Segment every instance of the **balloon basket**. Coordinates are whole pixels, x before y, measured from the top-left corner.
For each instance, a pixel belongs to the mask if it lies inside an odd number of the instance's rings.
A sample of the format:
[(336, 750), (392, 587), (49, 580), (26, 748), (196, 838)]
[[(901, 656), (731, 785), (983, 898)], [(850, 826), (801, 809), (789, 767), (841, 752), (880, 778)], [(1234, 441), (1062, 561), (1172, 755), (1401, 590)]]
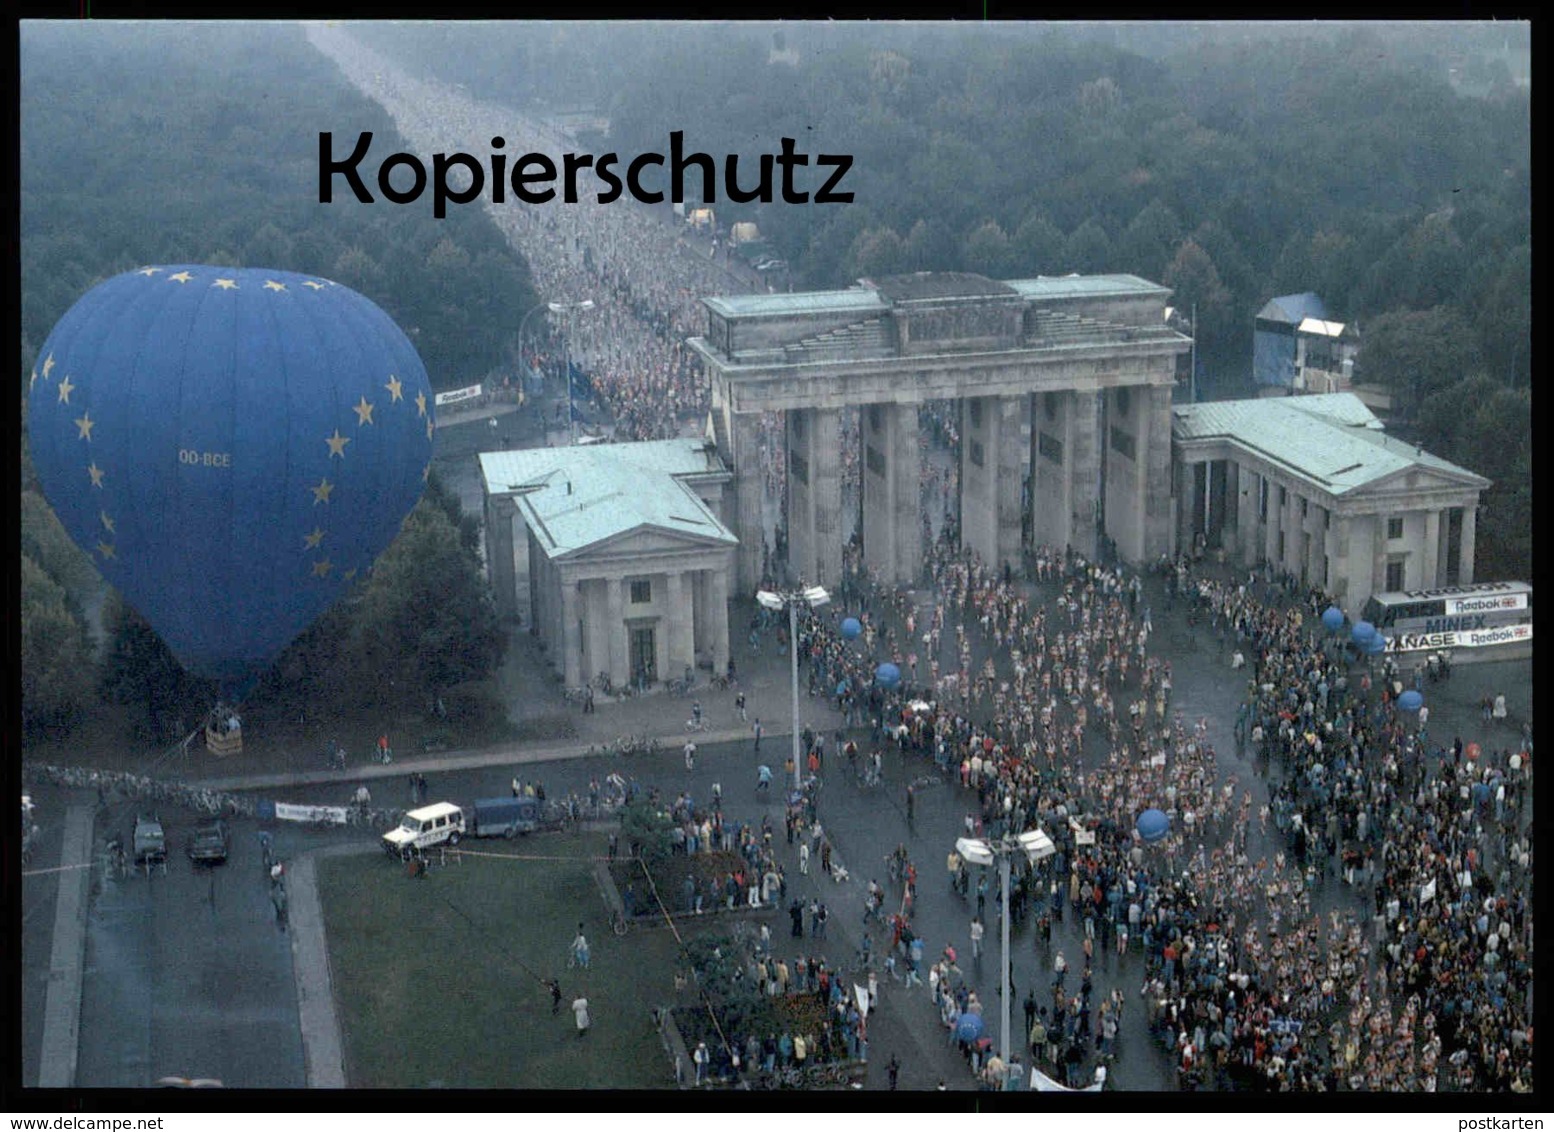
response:
[(241, 729), (223, 733), (219, 728), (207, 727), (205, 735), (205, 742), (208, 751), (219, 758), (227, 757), (241, 753), (243, 748), (242, 734)]

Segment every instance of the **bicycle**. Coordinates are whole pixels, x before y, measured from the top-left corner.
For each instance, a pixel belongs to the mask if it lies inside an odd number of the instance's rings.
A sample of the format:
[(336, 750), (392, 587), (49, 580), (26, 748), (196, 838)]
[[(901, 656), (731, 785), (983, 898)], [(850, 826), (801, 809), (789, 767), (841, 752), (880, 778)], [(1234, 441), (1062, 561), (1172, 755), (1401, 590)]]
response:
[(611, 928), (614, 935), (618, 936), (624, 936), (627, 932), (629, 928), (629, 923), (621, 910), (617, 910), (612, 913), (611, 920)]
[(685, 731), (691, 733), (705, 733), (708, 729), (708, 724), (705, 718), (699, 719), (686, 719), (685, 726)]

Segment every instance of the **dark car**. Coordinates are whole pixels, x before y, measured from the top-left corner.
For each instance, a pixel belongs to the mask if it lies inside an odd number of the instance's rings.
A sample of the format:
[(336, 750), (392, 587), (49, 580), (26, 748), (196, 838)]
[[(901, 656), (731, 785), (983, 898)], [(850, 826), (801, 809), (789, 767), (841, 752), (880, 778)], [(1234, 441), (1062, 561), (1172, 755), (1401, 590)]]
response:
[(135, 864), (165, 864), (167, 846), (164, 830), (156, 814), (140, 814), (136, 819), (133, 830), (132, 841)]
[(219, 818), (202, 824), (196, 828), (189, 840), (187, 847), (188, 855), (192, 861), (214, 863), (224, 862), (228, 855), (230, 843), (230, 832), (225, 822)]

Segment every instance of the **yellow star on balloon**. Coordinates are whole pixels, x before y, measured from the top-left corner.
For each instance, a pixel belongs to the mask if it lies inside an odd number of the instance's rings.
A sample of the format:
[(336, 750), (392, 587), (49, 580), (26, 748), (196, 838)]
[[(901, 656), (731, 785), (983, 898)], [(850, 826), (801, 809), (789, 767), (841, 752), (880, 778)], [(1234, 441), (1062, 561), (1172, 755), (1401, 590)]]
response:
[(344, 572), (342, 576), (344, 580), (348, 581), (353, 580), (357, 573), (357, 568), (353, 568)]
[(434, 428), (434, 424), (431, 418), (428, 418), (426, 422), (426, 433), (428, 440), (432, 439)]
[(335, 486), (326, 479), (321, 479), (320, 484), (310, 488), (315, 497), (315, 505), (321, 502), (327, 504), (330, 500), (330, 494)]
[(426, 416), (426, 398), (424, 392), (418, 392), (415, 399), (418, 409), (418, 416)]
[(384, 386), (391, 394), (391, 403), (402, 400), (402, 383), (396, 376), (391, 374), (389, 382)]
[(353, 406), (353, 410), (358, 414), (358, 426), (373, 423), (372, 416), (374, 406), (366, 400), (364, 395), (358, 405)]
[(315, 290), (323, 290), (324, 284), (311, 280), (306, 281), (302, 284)]
[(312, 549), (317, 548), (326, 532), (316, 526), (314, 531), (304, 536), (305, 546), (308, 549)]
[(169, 280), (185, 283), (192, 280), (193, 276), (189, 272), (185, 270), (169, 276)]
[(106, 512), (100, 511), (100, 519), (104, 527), (110, 534), (115, 532), (115, 522), (110, 518)]
[(116, 555), (114, 546), (100, 541), (97, 545), (96, 549), (100, 552), (105, 559), (114, 559)]
[(284, 284), (273, 280), (266, 280), (263, 286), (266, 289), (279, 292), (287, 290)]
[(313, 563), (312, 571), (313, 577), (325, 577), (334, 566), (328, 559)]
[(93, 486), (101, 489), (104, 476), (104, 471), (96, 467), (95, 462), (88, 466), (88, 473), (91, 478)]
[(70, 393), (75, 387), (70, 381), (68, 373), (58, 388), (58, 402), (69, 404), (69, 397)]
[(429, 475), (431, 468), (431, 464), (429, 463), (423, 467), (422, 476), (423, 481), (425, 482), (429, 481)]
[(238, 289), (238, 285), (235, 280), (229, 279), (217, 279), (212, 286), (225, 290)]
[(350, 442), (351, 438), (341, 436), (336, 428), (332, 437), (325, 438), (325, 443), (330, 447), (330, 453), (332, 457), (343, 457), (344, 447)]
[(163, 269), (156, 267), (144, 267), (146, 268), (139, 269), (137, 273), (149, 277)]
[[(88, 412), (82, 418), (78, 418), (73, 422), (77, 425), (79, 432), (79, 438), (90, 442), (91, 438), (91, 431), (96, 422), (91, 420)], [(61, 389), (65, 388), (62, 384)]]
[(46, 360), (43, 366), (43, 376), (46, 381), (49, 377), (51, 371), (55, 364), (54, 355), (51, 353)]
[(29, 391), (34, 386), (38, 378), (37, 371), (35, 367), (30, 373), (29, 386)]

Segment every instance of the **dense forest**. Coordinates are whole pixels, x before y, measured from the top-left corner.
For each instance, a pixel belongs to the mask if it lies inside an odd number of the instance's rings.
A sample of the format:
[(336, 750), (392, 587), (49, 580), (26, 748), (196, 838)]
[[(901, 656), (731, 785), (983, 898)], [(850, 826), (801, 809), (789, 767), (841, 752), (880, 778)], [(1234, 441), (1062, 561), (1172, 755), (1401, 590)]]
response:
[(755, 219), (808, 287), (849, 286), (856, 278), (909, 270), (973, 270), (997, 277), (1125, 271), (1170, 284), (1182, 309), (1196, 308), (1203, 385), (1220, 397), (1250, 394), (1253, 316), (1272, 296), (1315, 290), (1335, 319), (1357, 324), (1363, 339), (1357, 379), (1393, 387), (1395, 430), (1494, 480), (1479, 527), (1478, 573), (1487, 578), (1530, 574), (1530, 90), (1512, 80), (1527, 58), (1525, 24), (953, 25), (646, 25), (626, 35), (618, 25), (522, 25), (497, 36), (481, 25), (376, 25), (361, 33), (380, 49), (491, 99), (551, 112), (588, 107), (610, 122), (608, 135), (579, 141), (623, 154), (665, 150), (669, 130), (685, 129), (687, 148), (749, 161), (794, 136), (805, 151), (854, 154), (852, 206), (719, 205), (720, 220)]
[(318, 275), (352, 287), (381, 305), (412, 338), (437, 389), (471, 384), (516, 359), (514, 312), (535, 302), (527, 267), (480, 208), (457, 208), (438, 221), (427, 206), (362, 205), (341, 188), (327, 206), (318, 202), (318, 134), (330, 130), (342, 157), (362, 129), (374, 132), (373, 153), (385, 155), (406, 148), (383, 109), (356, 92), (295, 24), (104, 24), (28, 24), (22, 37), (21, 190), (23, 374), (56, 320), (96, 281), (143, 264), (184, 262), (283, 269)]

